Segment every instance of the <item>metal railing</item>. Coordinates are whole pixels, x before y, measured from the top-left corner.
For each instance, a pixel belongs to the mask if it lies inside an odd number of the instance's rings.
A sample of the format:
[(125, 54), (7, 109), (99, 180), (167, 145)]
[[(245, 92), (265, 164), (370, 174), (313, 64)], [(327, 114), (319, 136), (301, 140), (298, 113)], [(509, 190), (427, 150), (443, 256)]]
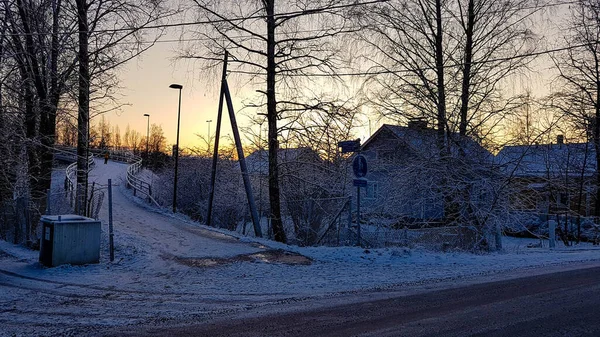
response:
[[(129, 151), (111, 151), (109, 154), (109, 158), (114, 161), (122, 162), (131, 164), (127, 169), (126, 179), (128, 188), (132, 188), (134, 196), (139, 192), (146, 196), (148, 200), (154, 203), (157, 207), (161, 207), (157, 201), (152, 197), (152, 188), (151, 184), (136, 176), (141, 171), (142, 163), (142, 159)], [(75, 162), (66, 167), (65, 190), (68, 191), (72, 191), (76, 185), (77, 171), (76, 155), (72, 153), (72, 157)], [(105, 151), (96, 149), (90, 149), (90, 154), (88, 158), (89, 169), (88, 172), (94, 167), (95, 163), (94, 158), (94, 154), (98, 157), (103, 157)], [(65, 153), (65, 157), (70, 155), (66, 149), (61, 150)]]
[(76, 161), (77, 157), (76, 148), (64, 146), (56, 145), (54, 148), (54, 159), (60, 161), (67, 162), (71, 163)]
[[(134, 163), (140, 159), (140, 157), (134, 155), (134, 153), (129, 150), (109, 150), (109, 159), (119, 162), (130, 163)], [(103, 158), (107, 150), (99, 149), (90, 149), (91, 152), (95, 154), (99, 158)]]
[(128, 162), (134, 161), (127, 169), (127, 174), (126, 178), (127, 182), (127, 186), (132, 188), (135, 197), (138, 191), (143, 194), (158, 207), (161, 207), (156, 200), (152, 197), (152, 188), (151, 184), (136, 176), (141, 169), (142, 163), (142, 158), (135, 156), (128, 158), (122, 158), (127, 160), (122, 160)]
[[(67, 190), (72, 191), (76, 185), (77, 175), (77, 161), (67, 166), (67, 167), (65, 171), (66, 175), (65, 180), (65, 190)], [(91, 152), (88, 157), (88, 174), (95, 165), (94, 156)]]

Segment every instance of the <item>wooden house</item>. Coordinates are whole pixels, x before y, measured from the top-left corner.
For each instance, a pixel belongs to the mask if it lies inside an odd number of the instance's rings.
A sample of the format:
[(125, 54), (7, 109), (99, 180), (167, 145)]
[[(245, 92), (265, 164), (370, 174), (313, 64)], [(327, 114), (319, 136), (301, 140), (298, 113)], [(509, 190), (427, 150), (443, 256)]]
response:
[(593, 144), (589, 143), (565, 143), (562, 136), (558, 136), (555, 144), (528, 145), (516, 146), (505, 146), (496, 157), (496, 161), (510, 184), (510, 202), (512, 210), (532, 212), (544, 215), (569, 213), (584, 216), (593, 214), (595, 195), (596, 156)]
[(436, 130), (427, 127), (426, 122), (420, 120), (410, 122), (408, 126), (384, 125), (375, 132), (361, 147), (361, 154), (365, 156), (368, 163), (367, 186), (364, 196), (366, 212), (392, 219), (400, 224), (428, 224), (448, 222), (451, 202), (459, 197), (469, 199), (467, 203), (455, 203), (460, 209), (456, 209), (456, 213), (473, 211), (465, 207), (468, 203), (479, 207), (489, 201), (489, 176), (492, 169), (493, 155), (472, 139), (454, 134), (447, 135), (442, 149)]

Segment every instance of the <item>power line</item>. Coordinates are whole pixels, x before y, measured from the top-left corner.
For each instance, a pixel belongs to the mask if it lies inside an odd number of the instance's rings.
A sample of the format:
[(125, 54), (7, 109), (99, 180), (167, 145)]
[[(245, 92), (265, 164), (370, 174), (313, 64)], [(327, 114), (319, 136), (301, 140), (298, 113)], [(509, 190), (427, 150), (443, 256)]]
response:
[[(418, 71), (436, 70), (436, 67), (427, 67), (423, 68), (415, 68), (411, 70), (406, 69), (396, 70), (367, 71), (363, 72), (325, 74), (291, 74), (286, 76), (299, 77), (355, 77), (390, 74), (407, 73), (411, 73)], [(471, 62), (472, 65), (493, 63), (502, 62), (532, 57), (564, 51), (586, 47), (591, 44), (587, 43), (586, 44), (582, 44), (545, 50), (543, 51), (526, 53), (507, 57), (491, 59), (477, 62)], [(239, 70), (231, 70), (230, 73), (260, 76), (266, 75), (266, 73), (255, 72)], [(444, 65), (444, 69), (459, 67), (464, 65), (462, 62), (450, 65)]]
[[(108, 32), (131, 31), (149, 29), (168, 28), (184, 26), (219, 23), (244, 20), (255, 18), (263, 18), (267, 16), (263, 15), (258, 15), (244, 18), (230, 19), (223, 19), (203, 21), (186, 22), (182, 23), (156, 25), (150, 26), (143, 26), (136, 28), (127, 28), (104, 30), (93, 31), (92, 34)], [(171, 43), (190, 42), (215, 41), (214, 37), (205, 37), (203, 38), (190, 38), (158, 40), (152, 41), (153, 40), (139, 41), (140, 44)], [(577, 4), (577, 1), (567, 1), (565, 2), (558, 2), (542, 5), (544, 6), (531, 6), (518, 8), (520, 10), (526, 10), (568, 5)], [(327, 29), (317, 29), (301, 30), (290, 32), (283, 32), (277, 31), (276, 35), (284, 35), (320, 32), (329, 30), (333, 30), (333, 28)], [(336, 7), (346, 7), (371, 4), (383, 2), (387, 2), (390, 0), (376, 0), (371, 2), (347, 5), (341, 5)], [(50, 35), (53, 33), (34, 33), (28, 34), (22, 33), (0, 35), (1, 36), (15, 36), (38, 35)], [(254, 37), (251, 35), (229, 36), (233, 39), (246, 39)], [(275, 16), (298, 14), (303, 12), (297, 11), (296, 12), (282, 13)], [(359, 27), (346, 27), (345, 30), (354, 30), (359, 29)], [(79, 32), (64, 32), (58, 34), (75, 34)], [(484, 14), (491, 14), (498, 13), (501, 11), (491, 11)], [(128, 44), (131, 42), (119, 42), (118, 44)], [(452, 19), (455, 17), (444, 17), (447, 19)], [(334, 9), (335, 6), (327, 9)]]
[[(89, 32), (90, 34), (105, 33), (129, 32), (142, 30), (155, 29), (172, 28), (188, 26), (209, 24), (213, 24), (244, 21), (255, 19), (265, 19), (269, 16), (265, 14), (259, 14), (246, 17), (242, 17), (227, 19), (223, 19), (203, 20), (170, 24), (144, 25), (137, 27), (129, 27), (99, 30)], [(351, 7), (355, 7), (387, 2), (390, 0), (371, 0), (373, 1), (357, 2), (349, 4), (330, 6), (330, 7), (302, 10), (275, 14), (274, 17), (282, 17), (304, 15), (311, 15), (328, 10), (341, 9)], [(54, 34), (50, 32), (35, 32), (31, 33), (7, 33), (0, 35), (0, 37), (25, 36), (49, 36)], [(59, 32), (58, 35), (72, 35), (79, 34), (79, 31), (72, 31), (68, 32)]]
[[(200, 21), (183, 22), (170, 24), (144, 25), (137, 27), (129, 27), (98, 30), (90, 32), (90, 34), (128, 32), (143, 30), (171, 28), (199, 25), (224, 23), (242, 21), (254, 19), (264, 19), (269, 16), (263, 14), (251, 16), (227, 19), (199, 20)], [(310, 15), (327, 10), (339, 9), (369, 5), (387, 2), (391, 0), (374, 0), (364, 2), (340, 5), (323, 8), (311, 9), (275, 14), (274, 17), (282, 17), (300, 15)], [(566, 5), (577, 4), (577, 1), (568, 1), (562, 2), (558, 1), (554, 3), (545, 4), (542, 6), (533, 6), (523, 7), (518, 10), (525, 10), (536, 9), (542, 7), (546, 8)], [(25, 36), (49, 36), (54, 34), (50, 32), (34, 32), (30, 33), (8, 33), (0, 34), (0, 37)], [(79, 34), (79, 31), (72, 31), (68, 32), (58, 32), (57, 35), (72, 35)], [(498, 11), (492, 11), (485, 14), (491, 14), (498, 13)], [(447, 17), (448, 19), (453, 17)]]

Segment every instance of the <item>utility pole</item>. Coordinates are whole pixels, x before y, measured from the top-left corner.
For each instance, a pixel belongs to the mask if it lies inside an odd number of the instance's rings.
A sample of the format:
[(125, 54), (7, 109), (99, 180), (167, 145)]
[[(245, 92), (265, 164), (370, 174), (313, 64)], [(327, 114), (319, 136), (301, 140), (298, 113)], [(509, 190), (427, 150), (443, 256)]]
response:
[(207, 225), (210, 225), (212, 213), (212, 207), (214, 192), (216, 169), (216, 165), (218, 157), (218, 135), (220, 131), (223, 103), (224, 98), (226, 102), (235, 142), (239, 162), (245, 189), (255, 232), (255, 237), (262, 237), (262, 232), (259, 221), (252, 189), (250, 182), (239, 131), (236, 120), (231, 97), (226, 77), (228, 53), (225, 52), (222, 80), (221, 94), (219, 104), (217, 126), (217, 136), (213, 158), (213, 164), (211, 178), (211, 185), (209, 197), (209, 201), (207, 219)]
[(229, 52), (225, 51), (224, 58), (224, 62), (223, 69), (222, 73), (221, 88), (219, 100), (216, 131), (215, 138), (215, 142), (213, 154), (213, 159), (211, 169), (211, 177), (209, 194), (206, 225), (211, 226), (212, 215), (212, 211), (214, 198), (214, 190), (216, 178), (216, 171), (218, 159), (218, 152), (220, 133), (222, 117), (223, 103), (224, 97), (224, 84), (226, 80), (227, 67), (228, 59), (228, 53)]

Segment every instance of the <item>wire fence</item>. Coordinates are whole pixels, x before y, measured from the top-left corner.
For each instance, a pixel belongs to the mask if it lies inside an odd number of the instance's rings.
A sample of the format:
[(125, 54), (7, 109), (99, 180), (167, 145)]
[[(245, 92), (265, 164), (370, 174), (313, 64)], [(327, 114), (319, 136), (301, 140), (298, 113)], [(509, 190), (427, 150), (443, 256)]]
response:
[(284, 204), (285, 208), (284, 213), (284, 225), (287, 235), (293, 243), (304, 246), (321, 245), (339, 245), (343, 240), (340, 236), (342, 228), (350, 226), (351, 216), (351, 210), (350, 199), (347, 197), (335, 197), (331, 198), (314, 198), (285, 200)]
[(75, 214), (97, 219), (104, 200), (106, 187), (101, 186), (94, 184), (89, 184), (87, 193), (77, 193), (77, 190), (82, 191), (86, 189), (82, 186), (77, 189), (67, 189), (63, 191), (56, 191), (48, 194), (47, 208), (45, 214), (50, 215)]

